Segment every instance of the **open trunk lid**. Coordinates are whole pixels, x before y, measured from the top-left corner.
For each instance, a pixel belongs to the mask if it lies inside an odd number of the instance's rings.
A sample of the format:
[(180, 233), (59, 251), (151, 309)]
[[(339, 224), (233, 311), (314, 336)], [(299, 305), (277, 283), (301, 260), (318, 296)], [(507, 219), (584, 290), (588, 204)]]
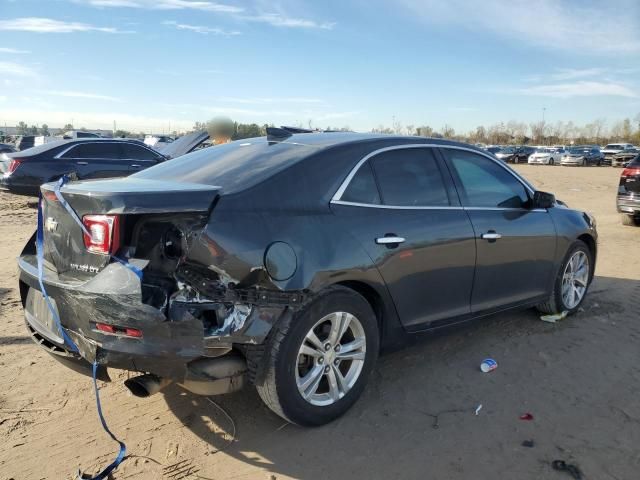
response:
[[(125, 228), (133, 217), (141, 217), (147, 214), (179, 214), (208, 213), (221, 190), (220, 187), (201, 184), (130, 178), (108, 180), (73, 182), (62, 187), (60, 193), (81, 220), (86, 215), (118, 215), (119, 228), (112, 234), (126, 236)], [(82, 227), (76, 221), (54, 194), (55, 184), (46, 184), (41, 187), (43, 194), (43, 210), (44, 248), (45, 260), (54, 266), (59, 275), (77, 278), (94, 275), (104, 268), (110, 261), (110, 255), (89, 252), (85, 247)]]

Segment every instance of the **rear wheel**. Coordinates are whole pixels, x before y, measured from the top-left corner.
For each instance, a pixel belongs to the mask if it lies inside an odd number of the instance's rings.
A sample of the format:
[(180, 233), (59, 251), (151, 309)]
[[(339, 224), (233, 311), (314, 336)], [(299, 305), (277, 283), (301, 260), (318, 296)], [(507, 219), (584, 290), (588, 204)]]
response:
[(634, 215), (626, 214), (622, 214), (621, 216), (622, 224), (626, 226), (640, 226), (640, 216), (636, 217)]
[(552, 158), (550, 158), (549, 163), (549, 165), (553, 166), (554, 164), (554, 159)]
[(585, 297), (593, 275), (592, 269), (593, 261), (593, 256), (587, 245), (582, 240), (576, 240), (568, 251), (562, 264), (558, 272), (554, 285), (554, 290), (547, 301), (537, 306), (538, 310), (544, 313), (559, 313), (566, 311), (571, 314), (575, 313), (578, 309)]
[(585, 167), (587, 164), (586, 159), (583, 158), (581, 165), (581, 166)]
[(356, 401), (364, 389), (368, 377), (376, 361), (379, 347), (379, 340), (376, 316), (368, 302), (359, 294), (345, 287), (331, 287), (296, 315), (277, 325), (268, 337), (264, 359), (264, 372), (255, 380), (258, 393), (267, 406), (277, 414), (290, 422), (305, 426), (317, 426), (330, 422), (345, 413)]

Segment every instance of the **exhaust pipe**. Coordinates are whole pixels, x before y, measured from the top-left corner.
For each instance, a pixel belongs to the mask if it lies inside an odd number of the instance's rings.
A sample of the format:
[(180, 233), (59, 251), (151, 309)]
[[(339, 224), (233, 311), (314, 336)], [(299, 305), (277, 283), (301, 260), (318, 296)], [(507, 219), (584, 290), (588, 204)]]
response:
[(124, 384), (134, 396), (144, 398), (148, 397), (157, 393), (172, 382), (170, 379), (165, 379), (152, 374), (144, 374), (133, 378), (127, 379)]

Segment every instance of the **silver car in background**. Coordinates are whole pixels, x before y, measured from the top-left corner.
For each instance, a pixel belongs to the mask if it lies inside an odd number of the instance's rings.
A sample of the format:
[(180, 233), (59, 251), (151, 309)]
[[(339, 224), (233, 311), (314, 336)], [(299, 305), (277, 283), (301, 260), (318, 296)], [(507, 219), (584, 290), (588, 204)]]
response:
[(538, 147), (535, 152), (528, 157), (528, 164), (538, 164), (555, 165), (559, 164), (561, 159), (566, 153), (564, 149), (548, 147)]

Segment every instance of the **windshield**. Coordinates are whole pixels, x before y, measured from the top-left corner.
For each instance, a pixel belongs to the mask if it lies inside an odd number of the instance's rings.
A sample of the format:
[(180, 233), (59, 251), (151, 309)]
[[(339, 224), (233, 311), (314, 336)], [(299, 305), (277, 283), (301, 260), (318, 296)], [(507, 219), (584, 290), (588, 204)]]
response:
[(569, 149), (569, 153), (574, 154), (582, 154), (588, 152), (588, 148), (582, 147), (574, 147)]
[(512, 147), (509, 147), (501, 149), (500, 153), (512, 153), (514, 152), (514, 148)]
[(623, 149), (623, 145), (621, 144), (609, 144), (604, 148), (609, 149)]
[(536, 151), (536, 153), (551, 153), (552, 151), (551, 149), (547, 148), (537, 148)]

